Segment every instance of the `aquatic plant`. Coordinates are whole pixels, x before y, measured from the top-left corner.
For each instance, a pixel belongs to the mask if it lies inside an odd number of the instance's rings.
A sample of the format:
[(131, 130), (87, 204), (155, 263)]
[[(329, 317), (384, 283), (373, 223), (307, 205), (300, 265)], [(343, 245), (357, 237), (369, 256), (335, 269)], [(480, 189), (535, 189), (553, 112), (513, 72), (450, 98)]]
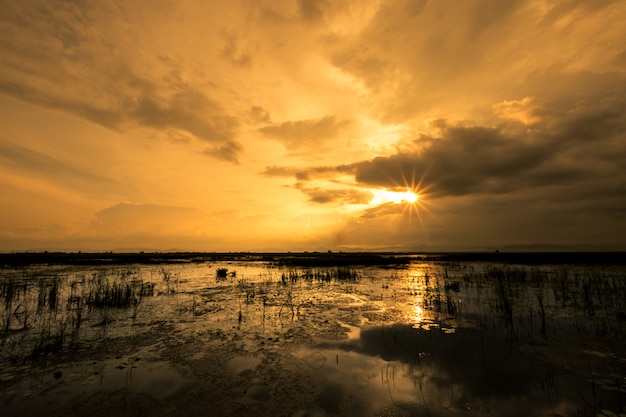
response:
[(63, 319), (55, 322), (49, 321), (43, 326), (33, 344), (31, 355), (34, 356), (43, 355), (60, 352), (63, 348), (66, 337), (66, 323)]
[(81, 325), (88, 320), (94, 325), (109, 323), (117, 313), (111, 311), (116, 310), (123, 311), (133, 307), (131, 318), (136, 318), (138, 306), (142, 298), (153, 295), (155, 285), (136, 278), (132, 269), (99, 269), (93, 272), (86, 278), (84, 273), (73, 275), (51, 274), (41, 267), (12, 271), (6, 276), (0, 278), (0, 322), (3, 328), (0, 337), (2, 356), (17, 361), (26, 360), (30, 357), (57, 353), (65, 349), (80, 345), (82, 335), (91, 328)]
[(290, 267), (287, 271), (283, 271), (281, 277), (281, 282), (285, 285), (288, 283), (296, 283), (301, 280), (310, 282), (314, 281), (321, 282), (330, 282), (334, 280), (341, 281), (357, 281), (361, 276), (357, 269), (348, 267), (324, 268), (320, 268), (314, 269), (306, 267), (301, 269)]
[(360, 274), (357, 270), (345, 267), (343, 268), (337, 268), (335, 271), (335, 277), (337, 280), (344, 281), (355, 281), (359, 279), (360, 278)]
[[(165, 284), (166, 288), (166, 294), (173, 294), (175, 291), (175, 289), (172, 282), (173, 274), (172, 272), (165, 268), (160, 268), (160, 272), (162, 276), (162, 280)], [(177, 279), (176, 286), (177, 287), (178, 285), (178, 281)]]
[(86, 305), (92, 308), (126, 308), (138, 302), (141, 290), (133, 286), (132, 283), (124, 282), (112, 282), (97, 280), (86, 296)]

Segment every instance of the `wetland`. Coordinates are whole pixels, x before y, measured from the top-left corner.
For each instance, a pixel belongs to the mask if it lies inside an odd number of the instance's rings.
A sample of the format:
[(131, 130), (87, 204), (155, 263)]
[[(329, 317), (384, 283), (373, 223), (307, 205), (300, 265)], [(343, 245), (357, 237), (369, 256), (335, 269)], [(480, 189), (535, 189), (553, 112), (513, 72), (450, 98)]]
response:
[(612, 416), (626, 413), (626, 269), (622, 254), (288, 254), (5, 254), (0, 257), (0, 412), (3, 416), (382, 416)]

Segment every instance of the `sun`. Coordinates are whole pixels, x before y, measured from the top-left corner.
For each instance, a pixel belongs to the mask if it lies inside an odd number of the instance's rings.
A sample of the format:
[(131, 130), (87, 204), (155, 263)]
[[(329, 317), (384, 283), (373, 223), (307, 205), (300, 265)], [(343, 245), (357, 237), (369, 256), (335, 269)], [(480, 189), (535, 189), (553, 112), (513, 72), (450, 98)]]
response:
[(404, 200), (409, 203), (415, 203), (419, 199), (419, 195), (409, 190), (408, 189), (405, 193), (404, 191)]
[(428, 191), (432, 184), (423, 186), (426, 175), (425, 171), (419, 180), (416, 180), (417, 168), (413, 167), (412, 171), (408, 172), (404, 169), (393, 175), (393, 173), (387, 173), (389, 184), (393, 184), (390, 190), (382, 188), (374, 188), (362, 189), (369, 191), (372, 195), (372, 199), (367, 203), (371, 206), (380, 206), (391, 203), (401, 206), (401, 210), (392, 210), (391, 212), (403, 217), (411, 225), (415, 216), (423, 227), (424, 225), (423, 213), (432, 214), (427, 206), (431, 203), (429, 198), (432, 194)]
[(373, 205), (377, 205), (381, 204), (388, 203), (400, 204), (404, 202), (409, 203), (416, 203), (420, 196), (409, 189), (403, 192), (392, 191), (375, 189), (370, 191), (373, 195), (372, 199), (369, 203)]
[(424, 195), (414, 188), (407, 187), (405, 191), (391, 191), (383, 189), (371, 189), (367, 190), (374, 196), (369, 202), (369, 205), (376, 206), (392, 203), (395, 205), (402, 205), (401, 214), (403, 216), (408, 216), (407, 221), (412, 224), (414, 215), (418, 218), (419, 222), (423, 225), (422, 211), (430, 212), (425, 206)]

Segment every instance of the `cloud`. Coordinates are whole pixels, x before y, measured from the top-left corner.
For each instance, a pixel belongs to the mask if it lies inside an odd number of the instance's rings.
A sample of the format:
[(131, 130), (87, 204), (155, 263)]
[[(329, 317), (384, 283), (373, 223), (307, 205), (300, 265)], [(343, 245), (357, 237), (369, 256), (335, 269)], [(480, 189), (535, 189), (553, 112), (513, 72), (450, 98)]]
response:
[(165, 96), (157, 93), (158, 86), (146, 80), (139, 79), (127, 74), (123, 78), (116, 81), (114, 89), (123, 93), (115, 99), (111, 106), (98, 106), (85, 97), (81, 98), (64, 97), (62, 94), (52, 95), (23, 84), (4, 80), (0, 82), (0, 91), (23, 101), (50, 108), (66, 111), (111, 129), (119, 131), (134, 126), (146, 127), (154, 129), (174, 129), (187, 132), (204, 141), (211, 142), (224, 142), (233, 138), (237, 123), (234, 118), (225, 114), (217, 103), (191, 86), (182, 87)]
[[(431, 199), (429, 194), (421, 206), (410, 207), (390, 203), (371, 207), (348, 219), (330, 234), (334, 247), (355, 250), (417, 250), (440, 251), (492, 250), (522, 243), (530, 245), (539, 243), (574, 248), (582, 242), (594, 250), (611, 248), (616, 249), (623, 248), (624, 218), (625, 194), (615, 194), (612, 204), (606, 204), (605, 198), (590, 200), (569, 197), (566, 201), (556, 201), (568, 194), (558, 193), (558, 199), (548, 191), (505, 196), (497, 195), (472, 196), (472, 198), (454, 197)], [(609, 206), (613, 212), (604, 211)], [(574, 192), (578, 187), (571, 187)]]
[[(358, 184), (362, 186), (391, 188), (398, 189), (416, 185), (423, 177), (426, 181), (425, 186), (434, 181), (438, 195), (464, 195), (472, 193), (483, 193), (512, 191), (521, 184), (519, 177), (532, 172), (551, 158), (554, 151), (554, 145), (528, 134), (508, 135), (499, 128), (448, 126), (443, 129), (441, 137), (420, 136), (414, 140), (413, 149), (405, 149), (400, 153), (333, 167), (312, 167), (306, 168), (268, 167), (264, 173), (273, 176), (293, 176), (299, 181), (308, 181), (333, 178), (345, 175), (352, 175)], [(550, 179), (546, 178), (545, 182), (549, 185)], [(558, 177), (558, 172), (554, 172), (554, 177)]]
[(319, 22), (323, 17), (324, 13), (323, 9), (327, 2), (323, 0), (298, 0), (298, 4), (300, 15), (302, 19), (308, 22)]
[(0, 66), (0, 93), (46, 108), (63, 111), (117, 131), (134, 132), (139, 128), (150, 129), (153, 133), (171, 135), (171, 131), (184, 132), (199, 140), (230, 148), (233, 153), (242, 149), (231, 146), (239, 123), (234, 116), (230, 116), (213, 94), (216, 88), (205, 81), (201, 83), (184, 74), (177, 59), (162, 55), (142, 59), (122, 41), (118, 34), (123, 33), (131, 37), (134, 29), (128, 20), (116, 6), (104, 2), (100, 5), (69, 2), (42, 3), (37, 6), (29, 7), (6, 6), (8, 15), (0, 29), (9, 41), (0, 41), (0, 52), (4, 57)]
[[(610, 237), (624, 212), (626, 157), (626, 31), (626, 2), (618, 1), (464, 0), (375, 0), (370, 2), (317, 0), (204, 2), (200, 1), (160, 2), (155, 8), (145, 2), (36, 0), (0, 2), (0, 101), (5, 140), (0, 142), (0, 163), (7, 174), (4, 218), (20, 213), (25, 224), (63, 223), (65, 218), (89, 219), (98, 204), (110, 205), (125, 199), (170, 204), (179, 201), (207, 210), (241, 208), (241, 217), (198, 216), (198, 225), (238, 229), (222, 233), (233, 241), (260, 242), (266, 236), (285, 239), (291, 227), (302, 227), (309, 212), (320, 221), (312, 223), (306, 239), (324, 239), (339, 229), (349, 245), (385, 245), (390, 248), (422, 240), (418, 228), (407, 228), (406, 206), (356, 207), (370, 198), (367, 189), (382, 188), (403, 191), (407, 185), (419, 185), (425, 198), (419, 200), (449, 225), (428, 229), (451, 242), (489, 230), (483, 241), (502, 236), (507, 225), (525, 242), (540, 241), (526, 231), (572, 237), (577, 222), (590, 221)], [(141, 221), (138, 211), (155, 218), (148, 207), (117, 207), (118, 218)], [(40, 217), (35, 199), (43, 195), (56, 205), (56, 216)], [(578, 236), (593, 238), (590, 226)], [(102, 227), (113, 224), (106, 211)], [(206, 157), (230, 163), (211, 163)], [(229, 198), (213, 198), (212, 191)], [(180, 228), (193, 234), (191, 225)]]
[(365, 27), (355, 36), (336, 36), (328, 54), (333, 65), (356, 78), (368, 88), (366, 98), (371, 106), (371, 116), (390, 123), (402, 123), (417, 117), (429, 117), (454, 114), (468, 115), (494, 103), (515, 98), (540, 95), (543, 89), (530, 89), (536, 76), (548, 72), (565, 74), (580, 70), (601, 73), (623, 69), (615, 64), (623, 53), (626, 34), (620, 28), (626, 9), (616, 1), (589, 2), (573, 1), (556, 4), (527, 1), (492, 2), (475, 0), (459, 3), (454, 1), (416, 2), (409, 0), (385, 2)]
[(33, 150), (0, 138), (0, 162), (5, 169), (9, 167), (19, 172), (20, 175), (34, 176), (45, 181), (52, 183), (58, 186), (66, 187), (84, 192), (90, 195), (101, 195), (104, 190), (115, 193), (121, 193), (127, 186), (109, 178), (103, 177), (41, 152)]
[(212, 148), (206, 148), (203, 152), (203, 154), (232, 163), (238, 164), (238, 154), (242, 151), (242, 147), (238, 142), (230, 141), (222, 145)]
[(380, 250), (384, 251), (397, 250), (406, 250), (412, 247), (426, 247), (429, 242), (425, 241), (423, 231), (417, 215), (405, 207), (391, 203), (366, 208), (359, 215), (349, 218), (337, 229), (330, 233), (333, 246), (339, 249), (354, 250)]
[(261, 17), (267, 22), (273, 25), (278, 24), (289, 24), (306, 25), (309, 29), (314, 26), (320, 26), (328, 18), (333, 16), (337, 10), (345, 7), (347, 3), (343, 2), (334, 2), (326, 0), (296, 0), (292, 2), (268, 2), (260, 7), (261, 11)]
[(210, 142), (221, 142), (230, 140), (233, 136), (236, 123), (235, 119), (222, 113), (219, 105), (201, 92), (189, 86), (173, 93), (166, 97), (160, 97), (149, 89), (144, 90), (139, 97), (125, 101), (121, 113), (130, 116), (130, 120), (144, 126), (155, 128), (174, 128), (186, 131), (203, 140)]
[(249, 46), (240, 40), (240, 38), (236, 32), (224, 32), (223, 36), (225, 40), (225, 45), (222, 50), (222, 55), (228, 59), (235, 66), (243, 68), (250, 68), (252, 65), (252, 57), (250, 52), (248, 52)]
[(271, 119), (268, 111), (260, 106), (252, 106), (248, 112), (248, 116), (253, 122), (258, 123), (271, 123)]
[(540, 112), (540, 108), (534, 105), (534, 97), (525, 97), (520, 100), (507, 100), (497, 103), (492, 106), (494, 113), (500, 117), (518, 121), (526, 125), (529, 125), (540, 120), (538, 113)]
[(207, 217), (205, 213), (192, 207), (183, 207), (153, 204), (121, 203), (104, 209), (95, 214), (96, 220), (92, 222), (92, 227), (99, 236), (116, 235), (152, 234), (159, 235), (183, 235), (187, 234), (196, 235), (203, 231), (202, 226)]
[[(355, 175), (355, 167), (348, 165), (341, 165), (337, 166), (327, 166), (303, 168), (291, 167), (280, 167), (274, 166), (268, 167), (260, 174), (269, 177), (294, 177), (297, 181), (294, 187), (309, 197), (309, 201), (319, 204), (334, 204), (338, 205), (351, 204), (365, 204), (369, 202), (373, 196), (370, 192), (352, 187), (337, 180), (337, 178)], [(317, 182), (320, 180), (327, 180), (330, 182), (322, 186), (317, 186), (311, 185), (311, 182)]]
[(287, 177), (294, 176), (297, 180), (306, 181), (313, 179), (326, 178), (333, 178), (339, 175), (353, 175), (355, 171), (354, 167), (350, 165), (339, 165), (337, 166), (326, 166), (302, 168), (292, 167), (282, 167), (274, 166), (268, 167), (260, 173), (265, 176), (276, 177)]
[(284, 122), (280, 124), (267, 126), (259, 129), (259, 132), (268, 137), (279, 141), (284, 144), (287, 149), (292, 150), (312, 149), (319, 147), (337, 137), (349, 123), (346, 121), (339, 121), (333, 116), (326, 116), (320, 119), (314, 119)]
[(324, 204), (333, 203), (342, 205), (347, 204), (366, 204), (372, 199), (372, 195), (370, 192), (348, 188), (340, 189), (326, 189), (318, 187), (309, 187), (298, 185), (296, 187), (309, 196), (309, 200), (315, 203)]
[[(305, 168), (268, 167), (266, 175), (294, 176), (299, 182), (323, 179), (328, 180), (351, 174), (358, 186), (398, 188), (414, 185), (423, 180), (423, 185), (441, 197), (454, 196), (513, 193), (543, 187), (561, 187), (565, 193), (572, 184), (583, 184), (591, 190), (606, 190), (607, 198), (620, 183), (619, 173), (626, 169), (626, 150), (623, 145), (626, 135), (626, 76), (618, 74), (606, 74), (602, 77), (592, 74), (571, 74), (562, 85), (582, 85), (574, 92), (558, 86), (547, 87), (544, 95), (501, 102), (493, 106), (494, 113), (501, 117), (489, 126), (480, 126), (467, 121), (454, 123), (443, 120), (434, 121), (431, 127), (437, 134), (419, 134), (398, 148), (396, 153), (336, 166), (316, 166)], [(552, 80), (557, 75), (547, 75), (542, 84)]]
[[(444, 129), (441, 137), (426, 139), (430, 145), (424, 149), (413, 153), (402, 153), (355, 163), (355, 178), (358, 183), (374, 186), (391, 187), (395, 188), (415, 185), (420, 178), (425, 178), (429, 182), (435, 182), (437, 192), (446, 195), (463, 195), (473, 193), (484, 193), (512, 191), (519, 186), (519, 177), (539, 167), (551, 157), (553, 152), (552, 145), (530, 135), (509, 135), (497, 128), (452, 126)], [(415, 145), (421, 144), (419, 137)]]

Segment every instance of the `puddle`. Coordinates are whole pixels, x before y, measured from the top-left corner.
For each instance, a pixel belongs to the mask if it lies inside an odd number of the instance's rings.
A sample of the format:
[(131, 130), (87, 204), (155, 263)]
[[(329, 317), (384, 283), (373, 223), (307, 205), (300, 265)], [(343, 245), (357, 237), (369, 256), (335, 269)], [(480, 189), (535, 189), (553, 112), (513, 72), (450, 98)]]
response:
[(265, 403), (270, 401), (276, 389), (276, 384), (272, 384), (270, 385), (253, 385), (247, 389), (245, 399), (258, 402)]
[(453, 334), (442, 330), (425, 330), (409, 325), (394, 325), (361, 329), (360, 338), (298, 349), (293, 353), (301, 368), (309, 373), (321, 388), (315, 400), (296, 415), (338, 414), (338, 410), (349, 410), (349, 415), (368, 416), (387, 410), (385, 415), (394, 415), (391, 409), (402, 414), (436, 416), (457, 413), (472, 415), (485, 414), (515, 416), (542, 415), (574, 415), (580, 411), (581, 399), (610, 405), (617, 410), (619, 406), (619, 394), (601, 390), (599, 386), (581, 376), (558, 366), (543, 362), (514, 348), (504, 339), (477, 329), (457, 328)]
[(317, 384), (321, 387), (314, 400), (296, 415), (306, 415), (323, 413), (336, 414), (343, 408), (350, 410), (350, 415), (371, 415), (397, 401), (410, 401), (415, 399), (415, 384), (411, 376), (403, 372), (400, 363), (388, 362), (379, 358), (339, 349), (312, 350), (307, 348), (299, 350), (294, 354), (301, 362), (301, 366), (313, 376)]
[(232, 359), (227, 363), (227, 369), (233, 373), (238, 374), (246, 370), (250, 370), (255, 368), (261, 363), (261, 359), (253, 356), (240, 356)]
[(197, 382), (185, 379), (181, 374), (172, 369), (168, 363), (164, 362), (150, 363), (144, 366), (138, 363), (135, 365), (128, 365), (128, 367), (107, 372), (94, 383), (102, 390), (113, 391), (125, 388), (128, 392), (148, 394), (162, 401), (172, 401), (181, 399)]
[(353, 326), (343, 322), (339, 321), (338, 320), (338, 324), (342, 327), (348, 330), (346, 334), (348, 338), (348, 340), (358, 340), (360, 337), (361, 328), (356, 326)]
[(77, 364), (69, 368), (58, 368), (53, 372), (41, 375), (36, 379), (28, 379), (23, 381), (1, 397), (3, 415), (31, 417), (43, 416), (62, 410), (68, 403), (85, 401), (97, 394), (110, 394), (121, 391), (126, 395), (148, 395), (161, 404), (182, 399), (198, 382), (186, 379), (166, 362), (126, 362), (122, 364), (118, 361), (106, 363)]

